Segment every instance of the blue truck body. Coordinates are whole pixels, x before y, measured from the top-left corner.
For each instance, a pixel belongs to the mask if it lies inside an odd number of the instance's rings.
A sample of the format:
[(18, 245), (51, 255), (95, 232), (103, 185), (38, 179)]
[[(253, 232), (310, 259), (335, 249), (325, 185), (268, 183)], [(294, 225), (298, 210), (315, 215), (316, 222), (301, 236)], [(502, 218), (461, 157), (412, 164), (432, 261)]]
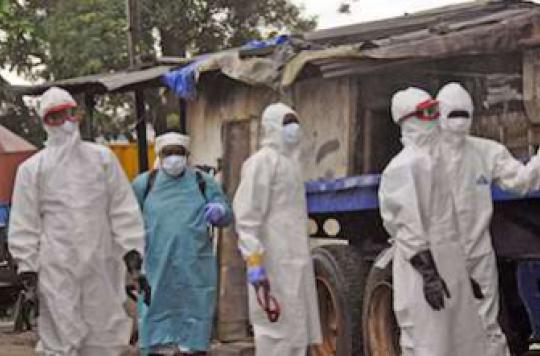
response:
[[(355, 212), (378, 209), (378, 190), (380, 179), (380, 174), (365, 174), (367, 175), (354, 176), (332, 180), (309, 181), (305, 183), (307, 198), (308, 212), (311, 214), (319, 214)], [(499, 202), (518, 201), (523, 199), (536, 198), (540, 198), (540, 191), (523, 196), (504, 191), (495, 185), (492, 185), (492, 194), (494, 202)]]

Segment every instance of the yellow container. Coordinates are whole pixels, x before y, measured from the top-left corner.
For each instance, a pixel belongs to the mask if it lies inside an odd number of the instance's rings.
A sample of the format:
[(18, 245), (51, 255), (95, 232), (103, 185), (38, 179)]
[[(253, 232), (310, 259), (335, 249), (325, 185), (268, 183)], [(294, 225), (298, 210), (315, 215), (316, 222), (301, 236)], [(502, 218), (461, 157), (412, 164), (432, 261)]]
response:
[[(139, 173), (138, 160), (138, 148), (137, 143), (114, 143), (108, 145), (118, 158), (127, 176), (130, 181), (134, 179)], [(154, 148), (153, 144), (148, 144), (148, 153), (149, 167), (152, 169), (155, 157)]]

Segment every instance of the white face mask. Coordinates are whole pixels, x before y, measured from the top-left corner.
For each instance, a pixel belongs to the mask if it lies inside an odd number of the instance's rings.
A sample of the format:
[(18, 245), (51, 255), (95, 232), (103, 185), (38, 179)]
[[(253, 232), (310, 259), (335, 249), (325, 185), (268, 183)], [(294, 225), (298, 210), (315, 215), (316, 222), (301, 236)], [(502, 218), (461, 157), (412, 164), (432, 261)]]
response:
[(443, 130), (454, 133), (466, 135), (469, 134), (471, 126), (471, 119), (465, 118), (446, 118), (441, 121), (441, 126)]
[(283, 128), (283, 139), (286, 144), (294, 146), (299, 144), (302, 138), (302, 133), (301, 126), (297, 123), (292, 123), (285, 125)]
[(60, 144), (66, 141), (77, 131), (79, 127), (77, 122), (68, 121), (66, 120), (62, 125), (56, 126), (44, 125), (44, 128), (47, 133), (48, 138), (48, 142), (55, 144)]
[(187, 162), (186, 156), (176, 155), (171, 155), (163, 158), (161, 165), (164, 171), (169, 175), (175, 177), (179, 176), (185, 169)]
[(433, 140), (438, 131), (438, 127), (439, 123), (438, 120), (428, 121), (423, 121), (416, 118), (410, 118), (401, 123), (401, 133), (402, 137), (405, 141), (404, 142), (412, 143), (419, 146), (429, 145), (433, 143)]

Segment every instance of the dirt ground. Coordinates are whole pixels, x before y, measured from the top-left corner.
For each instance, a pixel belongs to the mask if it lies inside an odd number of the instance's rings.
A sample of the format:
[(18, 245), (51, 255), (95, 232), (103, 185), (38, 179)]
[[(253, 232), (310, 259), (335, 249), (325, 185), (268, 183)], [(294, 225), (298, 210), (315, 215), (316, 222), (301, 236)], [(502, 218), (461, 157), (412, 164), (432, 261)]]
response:
[[(9, 326), (4, 325), (0, 325), (0, 352), (1, 356), (31, 356), (35, 355), (34, 348), (37, 341), (37, 336), (35, 332), (28, 332), (20, 334), (15, 334), (9, 331)], [(213, 350), (212, 355), (218, 356), (219, 355), (252, 355), (252, 352), (217, 352), (217, 350)], [(140, 354), (135, 350), (127, 350), (124, 356), (137, 356)], [(536, 356), (540, 355), (539, 351), (531, 352), (523, 356)]]
[[(34, 349), (38, 339), (36, 332), (32, 331), (31, 332), (17, 333), (12, 332), (12, 325), (9, 323), (2, 323), (0, 326), (0, 356), (31, 356), (35, 355)], [(140, 354), (134, 349), (127, 349), (124, 356), (137, 356)]]
[(34, 355), (33, 351), (37, 340), (37, 336), (35, 332), (28, 332), (20, 334), (15, 334), (10, 331), (11, 327), (10, 325), (0, 325), (0, 352), (2, 356), (25, 356)]

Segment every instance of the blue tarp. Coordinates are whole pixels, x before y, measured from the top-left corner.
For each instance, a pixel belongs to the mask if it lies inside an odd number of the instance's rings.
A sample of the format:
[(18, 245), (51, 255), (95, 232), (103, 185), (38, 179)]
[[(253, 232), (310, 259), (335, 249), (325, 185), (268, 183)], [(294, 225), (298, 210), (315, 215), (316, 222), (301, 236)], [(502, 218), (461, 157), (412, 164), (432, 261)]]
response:
[(258, 49), (285, 44), (289, 41), (289, 36), (287, 35), (280, 35), (273, 38), (266, 40), (252, 40), (247, 43), (243, 46), (243, 49)]
[(162, 76), (162, 82), (174, 92), (176, 96), (184, 99), (193, 100), (196, 98), (196, 94), (197, 70), (200, 65), (207, 57), (201, 57), (188, 65), (179, 69), (167, 73)]

